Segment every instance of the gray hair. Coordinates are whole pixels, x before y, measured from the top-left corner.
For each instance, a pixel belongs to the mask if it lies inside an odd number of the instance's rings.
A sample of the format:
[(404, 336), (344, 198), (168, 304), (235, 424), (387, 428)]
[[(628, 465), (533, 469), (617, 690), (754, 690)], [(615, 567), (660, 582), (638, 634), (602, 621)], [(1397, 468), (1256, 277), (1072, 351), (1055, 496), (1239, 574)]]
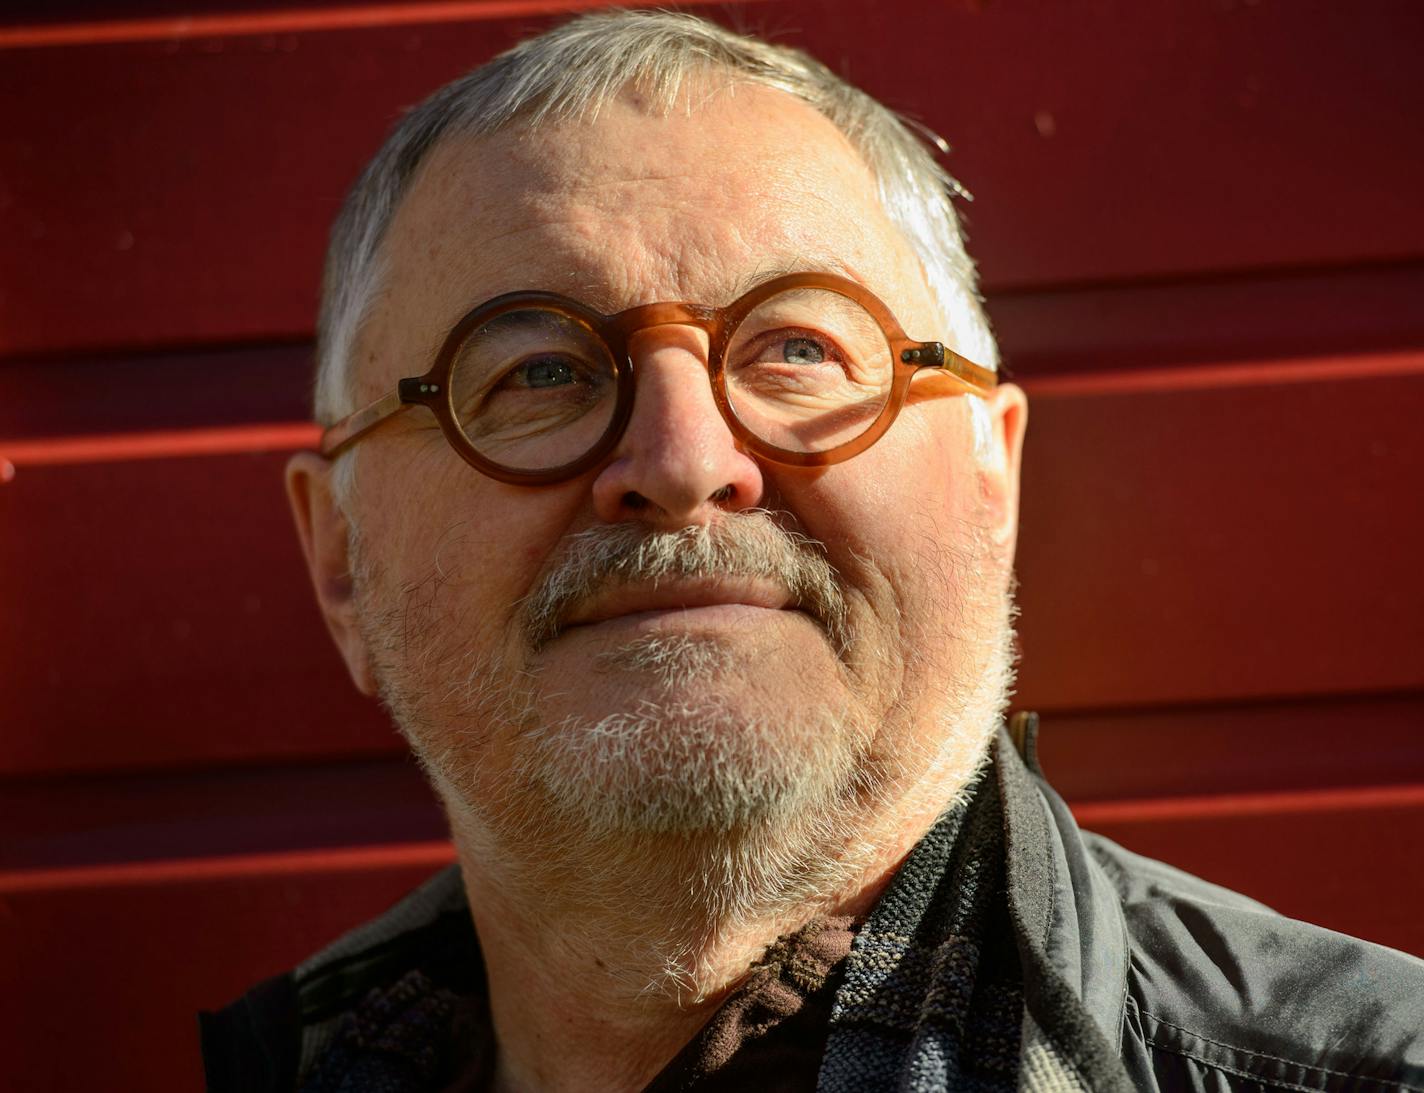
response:
[[(594, 117), (627, 86), (636, 85), (663, 111), (673, 110), (690, 78), (710, 71), (733, 82), (771, 87), (805, 101), (839, 128), (872, 169), (886, 213), (916, 249), (956, 349), (987, 367), (996, 367), (997, 350), (977, 296), (974, 271), (951, 199), (964, 192), (899, 116), (801, 51), (740, 35), (689, 14), (616, 10), (586, 15), (526, 41), (444, 87), (406, 114), (355, 183), (333, 227), (323, 282), (317, 341), (316, 418), (327, 425), (353, 411), (352, 348), (384, 280), (383, 240), (401, 200), (424, 159), (437, 144), (450, 137), (483, 137), (517, 125), (533, 128), (545, 122)], [(975, 414), (976, 434), (982, 433), (988, 415)]]

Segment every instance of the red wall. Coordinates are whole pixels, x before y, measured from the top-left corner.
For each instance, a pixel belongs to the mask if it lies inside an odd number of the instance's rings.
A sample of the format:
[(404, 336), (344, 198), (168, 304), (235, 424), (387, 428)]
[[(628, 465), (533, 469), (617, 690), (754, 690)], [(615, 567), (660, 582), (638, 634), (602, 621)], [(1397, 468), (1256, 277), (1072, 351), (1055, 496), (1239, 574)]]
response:
[[(1424, 575), (1424, 202), (1419, 4), (1104, 3), (1071, 5), (768, 0), (711, 6), (713, 16), (804, 45), (875, 94), (951, 139), (951, 168), (976, 195), (965, 214), (1010, 372), (1033, 402), (1021, 540), (1022, 704), (1042, 711), (1044, 766), (1089, 826), (1310, 920), (1424, 954)], [(345, 188), (402, 107), (563, 11), (598, 4), (480, 0), (399, 7), (233, 3), (221, 14), (137, 0), (0, 11), (0, 460), (15, 471), (0, 498), (0, 961), (7, 1000), (0, 1047), (12, 1088), (178, 1090), (199, 1084), (193, 1011), (217, 1005), (377, 910), (448, 857), (438, 813), (383, 715), (352, 693), (311, 603), (279, 489), (285, 453), (307, 442), (308, 349), (324, 234)]]

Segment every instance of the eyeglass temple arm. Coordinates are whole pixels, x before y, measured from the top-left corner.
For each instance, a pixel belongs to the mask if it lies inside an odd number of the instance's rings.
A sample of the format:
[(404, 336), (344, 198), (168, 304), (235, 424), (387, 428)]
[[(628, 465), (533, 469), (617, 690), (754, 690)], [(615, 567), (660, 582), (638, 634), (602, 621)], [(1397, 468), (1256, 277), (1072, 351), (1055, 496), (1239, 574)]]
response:
[(319, 446), (320, 455), (328, 459), (334, 459), (376, 426), (412, 404), (404, 400), (401, 391), (397, 390), (343, 419), (324, 431)]
[(986, 395), (997, 386), (998, 378), (996, 373), (980, 366), (938, 342), (917, 343), (902, 352), (901, 358), (904, 362), (921, 367), (937, 369), (952, 375), (982, 395)]

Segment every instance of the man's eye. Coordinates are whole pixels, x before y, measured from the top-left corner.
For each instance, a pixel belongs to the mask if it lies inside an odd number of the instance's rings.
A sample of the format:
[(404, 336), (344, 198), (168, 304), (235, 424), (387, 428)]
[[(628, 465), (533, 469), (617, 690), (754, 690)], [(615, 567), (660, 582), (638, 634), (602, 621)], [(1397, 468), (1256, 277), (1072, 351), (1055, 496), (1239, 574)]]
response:
[(576, 382), (577, 377), (573, 365), (565, 358), (549, 356), (536, 358), (520, 365), (511, 375), (516, 385), (531, 388), (545, 388), (568, 385)]
[(825, 358), (824, 348), (815, 340), (804, 337), (788, 337), (782, 343), (782, 355), (785, 363), (794, 364), (818, 364), (823, 362)]

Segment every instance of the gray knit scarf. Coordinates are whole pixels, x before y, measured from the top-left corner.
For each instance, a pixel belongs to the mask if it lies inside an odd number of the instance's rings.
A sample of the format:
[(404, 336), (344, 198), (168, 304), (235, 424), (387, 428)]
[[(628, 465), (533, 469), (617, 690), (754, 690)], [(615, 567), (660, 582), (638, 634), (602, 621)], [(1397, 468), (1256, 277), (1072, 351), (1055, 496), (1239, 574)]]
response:
[(858, 934), (833, 1009), (819, 1087), (825, 1093), (866, 1093), (880, 1089), (1002, 1091), (1016, 1089), (1019, 1070), (1023, 996), (1015, 938), (1006, 908), (1004, 835), (999, 791), (993, 777), (983, 777), (967, 807), (943, 816), (916, 847)]

